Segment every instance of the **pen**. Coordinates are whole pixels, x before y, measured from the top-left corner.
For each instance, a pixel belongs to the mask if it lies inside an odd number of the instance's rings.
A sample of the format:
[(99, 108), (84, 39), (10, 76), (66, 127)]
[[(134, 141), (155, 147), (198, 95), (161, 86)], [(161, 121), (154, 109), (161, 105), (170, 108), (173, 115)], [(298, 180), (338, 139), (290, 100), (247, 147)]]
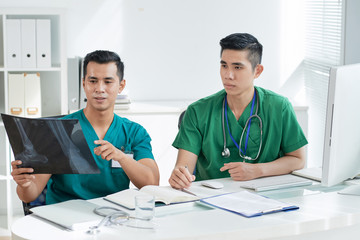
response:
[(185, 165), (185, 167), (189, 173), (190, 174), (191, 174), (188, 168), (188, 165)]
[(263, 214), (275, 212), (283, 210), (283, 207), (278, 207), (276, 208), (264, 210), (262, 212)]

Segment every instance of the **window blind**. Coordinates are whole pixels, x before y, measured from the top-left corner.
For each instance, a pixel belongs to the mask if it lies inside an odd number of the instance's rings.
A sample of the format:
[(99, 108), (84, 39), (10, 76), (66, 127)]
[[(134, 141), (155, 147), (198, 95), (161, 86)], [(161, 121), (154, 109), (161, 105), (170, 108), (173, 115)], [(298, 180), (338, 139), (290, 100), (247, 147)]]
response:
[(307, 0), (305, 6), (305, 18), (306, 22), (305, 39), (304, 79), (307, 99), (309, 107), (309, 126), (308, 167), (317, 167), (322, 165), (322, 155), (324, 139), (326, 111), (329, 75), (330, 67), (335, 66), (342, 65), (343, 61), (343, 41), (342, 37), (344, 16), (344, 0)]

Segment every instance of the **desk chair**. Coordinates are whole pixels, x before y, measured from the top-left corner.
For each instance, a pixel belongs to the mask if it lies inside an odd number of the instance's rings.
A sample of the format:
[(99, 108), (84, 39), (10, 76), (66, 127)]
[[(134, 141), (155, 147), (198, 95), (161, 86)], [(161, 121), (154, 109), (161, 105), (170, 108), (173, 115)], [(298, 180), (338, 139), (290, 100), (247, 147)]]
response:
[(180, 129), (181, 123), (186, 111), (185, 109), (180, 115), (179, 117), (178, 124), (178, 129)]
[[(23, 207), (24, 215), (28, 215), (32, 213), (30, 209), (34, 207), (45, 205), (46, 205), (46, 198), (47, 186), (46, 184), (43, 190), (38, 197), (38, 198), (33, 201), (28, 203), (22, 202)], [(56, 115), (58, 116), (54, 116), (46, 117), (47, 118), (60, 118), (66, 116), (64, 115)]]
[[(185, 114), (186, 110), (185, 110), (180, 114), (178, 122), (178, 129), (180, 129), (181, 123)], [(196, 171), (196, 165), (193, 172), (193, 175), (195, 175)]]
[(47, 185), (45, 185), (45, 187), (43, 191), (42, 191), (38, 197), (38, 198), (33, 201), (28, 203), (22, 202), (23, 206), (24, 215), (28, 215), (32, 213), (30, 209), (34, 207), (45, 205), (46, 205), (46, 199)]

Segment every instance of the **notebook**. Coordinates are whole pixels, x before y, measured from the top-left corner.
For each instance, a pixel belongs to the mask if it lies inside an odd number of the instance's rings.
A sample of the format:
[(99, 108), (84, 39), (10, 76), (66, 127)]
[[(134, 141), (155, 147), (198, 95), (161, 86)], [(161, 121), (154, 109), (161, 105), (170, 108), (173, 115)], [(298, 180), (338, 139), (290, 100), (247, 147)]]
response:
[(70, 200), (55, 204), (41, 206), (32, 208), (31, 210), (34, 215), (58, 225), (69, 230), (83, 230), (87, 229), (91, 226), (97, 225), (103, 218), (92, 211), (99, 206), (95, 204), (89, 202), (85, 200)]
[(273, 176), (260, 178), (246, 181), (242, 181), (238, 183), (240, 183), (240, 187), (257, 191), (265, 191), (278, 189), (294, 187), (311, 185), (313, 183), (311, 180), (300, 177), (290, 174), (284, 174), (286, 175)]

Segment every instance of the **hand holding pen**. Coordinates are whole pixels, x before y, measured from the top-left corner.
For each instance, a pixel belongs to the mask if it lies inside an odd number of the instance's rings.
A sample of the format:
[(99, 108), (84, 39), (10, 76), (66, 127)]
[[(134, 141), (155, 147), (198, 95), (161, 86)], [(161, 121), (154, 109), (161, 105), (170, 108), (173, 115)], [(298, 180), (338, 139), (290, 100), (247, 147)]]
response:
[(187, 166), (187, 165), (183, 166), (180, 166), (175, 168), (172, 173), (169, 179), (169, 182), (172, 187), (176, 189), (181, 189), (188, 188), (190, 187), (192, 182), (195, 180), (195, 176), (191, 174)]

